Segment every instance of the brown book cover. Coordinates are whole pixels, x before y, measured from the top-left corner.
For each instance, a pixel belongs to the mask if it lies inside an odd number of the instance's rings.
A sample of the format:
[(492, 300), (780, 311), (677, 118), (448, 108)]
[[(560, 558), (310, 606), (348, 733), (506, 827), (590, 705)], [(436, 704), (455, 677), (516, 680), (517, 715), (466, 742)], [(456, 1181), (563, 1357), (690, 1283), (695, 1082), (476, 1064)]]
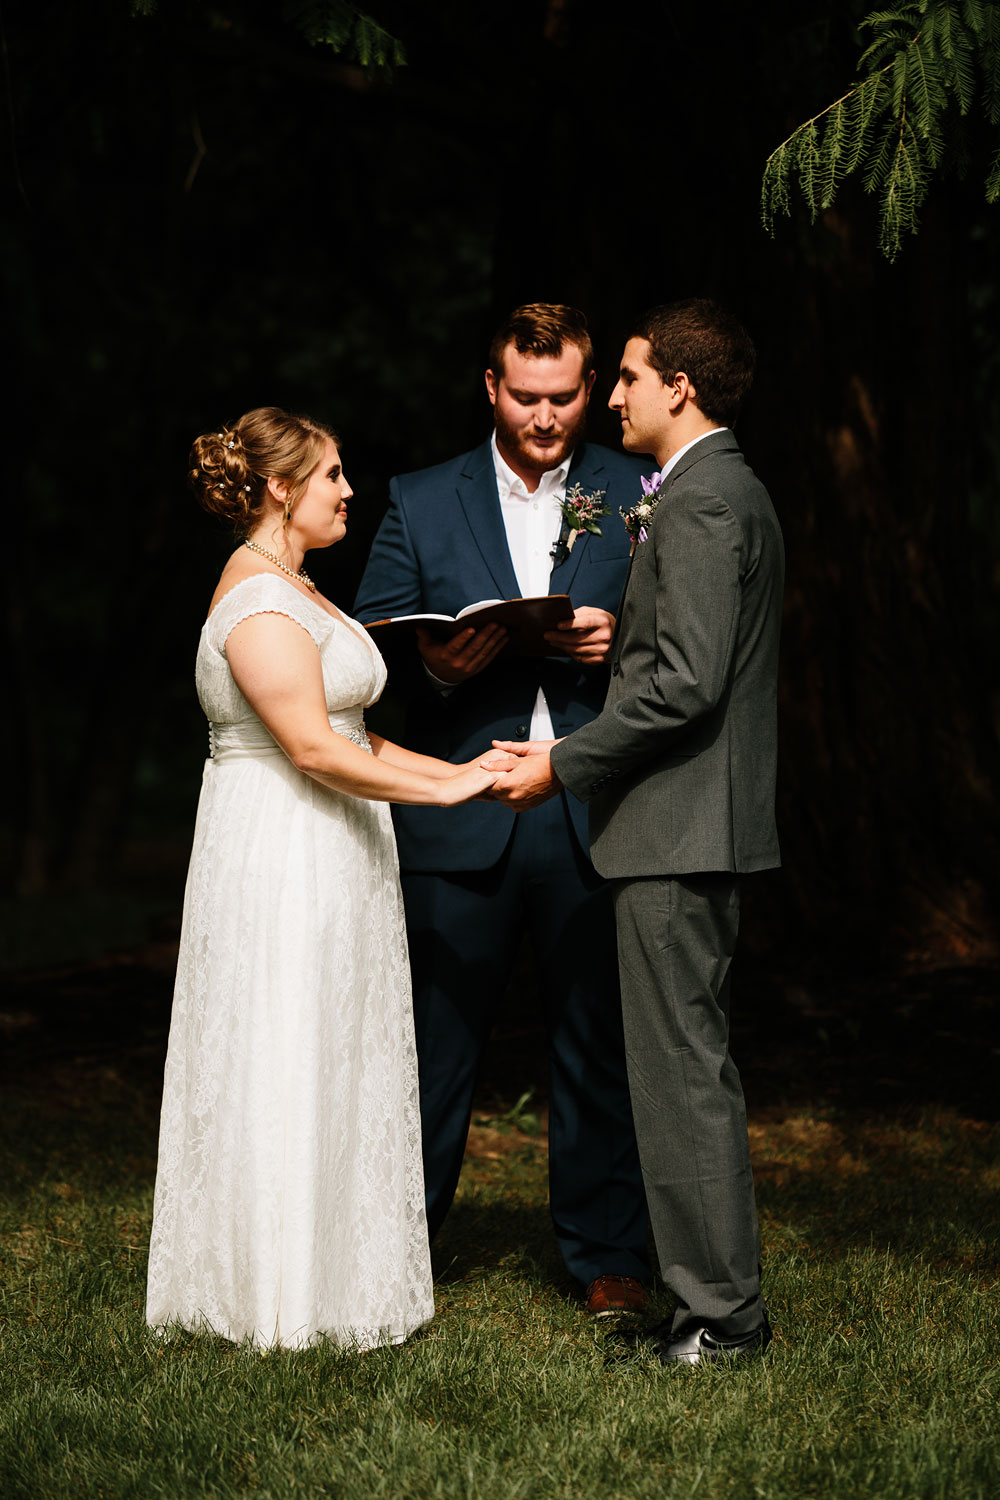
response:
[(394, 617), (369, 623), (366, 627), (381, 649), (422, 626), (442, 641), (471, 626), (477, 629), (494, 622), (500, 623), (508, 630), (508, 639), (503, 649), (519, 655), (556, 655), (559, 651), (544, 639), (544, 632), (556, 629), (560, 622), (571, 618), (574, 611), (568, 595), (548, 595), (539, 597), (481, 601), (465, 607), (456, 617), (428, 613)]

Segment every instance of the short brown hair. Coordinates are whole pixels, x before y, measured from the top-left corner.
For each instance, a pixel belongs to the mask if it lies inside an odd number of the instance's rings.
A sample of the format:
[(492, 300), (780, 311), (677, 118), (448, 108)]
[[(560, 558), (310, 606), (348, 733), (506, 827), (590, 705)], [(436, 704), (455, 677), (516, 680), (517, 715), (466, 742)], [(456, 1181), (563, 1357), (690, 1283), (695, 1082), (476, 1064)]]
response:
[(575, 308), (562, 304), (536, 303), (519, 306), (513, 311), (494, 335), (489, 352), (489, 367), (497, 377), (503, 374), (503, 353), (511, 343), (521, 355), (558, 358), (567, 344), (577, 347), (582, 356), (584, 376), (593, 369), (594, 353), (585, 315)]
[(188, 481), (202, 507), (232, 524), (240, 537), (249, 533), (262, 515), (268, 477), (275, 477), (288, 484), (290, 504), (294, 504), (322, 456), (326, 441), (340, 442), (333, 430), (307, 416), (293, 415), (275, 407), (255, 408), (224, 428), (197, 437), (190, 453)]
[(685, 373), (694, 387), (694, 402), (705, 417), (722, 425), (731, 426), (753, 381), (756, 358), (754, 346), (747, 332), (737, 318), (711, 299), (697, 298), (651, 307), (633, 325), (629, 336), (649, 341), (648, 362), (669, 385), (679, 371)]

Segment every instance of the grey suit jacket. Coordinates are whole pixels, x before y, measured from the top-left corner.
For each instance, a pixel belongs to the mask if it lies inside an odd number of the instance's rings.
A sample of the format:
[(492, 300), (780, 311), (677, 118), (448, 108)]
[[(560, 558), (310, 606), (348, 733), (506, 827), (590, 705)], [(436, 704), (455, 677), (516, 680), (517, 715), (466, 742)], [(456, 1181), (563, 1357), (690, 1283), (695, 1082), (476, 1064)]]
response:
[(590, 807), (590, 848), (595, 868), (608, 879), (714, 871), (753, 872), (780, 863), (774, 815), (777, 669), (784, 563), (781, 530), (766, 490), (747, 465), (732, 432), (722, 431), (702, 439), (682, 457), (664, 483), (648, 538), (635, 548), (611, 653), (612, 677), (602, 713), (554, 748), (551, 762), (564, 784)]

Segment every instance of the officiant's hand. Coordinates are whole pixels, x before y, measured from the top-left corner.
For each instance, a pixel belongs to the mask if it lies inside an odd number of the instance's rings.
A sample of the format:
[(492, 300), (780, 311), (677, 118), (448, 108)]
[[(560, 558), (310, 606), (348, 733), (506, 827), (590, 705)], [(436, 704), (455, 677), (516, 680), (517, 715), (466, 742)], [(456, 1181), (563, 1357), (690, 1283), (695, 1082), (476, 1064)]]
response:
[(502, 626), (493, 622), (476, 631), (471, 627), (458, 633), (446, 641), (437, 640), (428, 630), (418, 627), (416, 632), (419, 653), (428, 671), (442, 682), (457, 684), (479, 673), (492, 662), (506, 641), (508, 631)]
[[(551, 766), (550, 754), (552, 747), (558, 740), (553, 741), (505, 742), (493, 741), (494, 749), (516, 757), (516, 763), (509, 770), (498, 772), (489, 796), (520, 812), (536, 806), (553, 796), (561, 789), (561, 782)], [(488, 765), (491, 759), (487, 755), (480, 764)]]
[(597, 607), (582, 607), (574, 611), (572, 618), (564, 621), (554, 630), (545, 633), (545, 640), (582, 664), (597, 665), (605, 660), (610, 646), (615, 624), (615, 616)]

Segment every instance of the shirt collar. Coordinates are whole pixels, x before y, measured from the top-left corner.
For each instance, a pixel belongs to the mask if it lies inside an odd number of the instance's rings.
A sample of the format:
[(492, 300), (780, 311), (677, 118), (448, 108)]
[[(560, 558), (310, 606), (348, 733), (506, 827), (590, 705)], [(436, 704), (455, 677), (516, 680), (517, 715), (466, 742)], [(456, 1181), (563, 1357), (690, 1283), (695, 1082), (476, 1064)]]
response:
[(564, 494), (573, 454), (569, 454), (557, 468), (544, 471), (535, 492), (529, 495), (523, 481), (508, 465), (499, 451), (495, 429), (490, 439), (499, 497), (502, 502), (510, 498), (536, 500), (558, 495), (561, 499)]
[(726, 427), (716, 427), (705, 433), (700, 434), (687, 443), (671, 456), (660, 472), (660, 482), (663, 483), (684, 454), (697, 444), (706, 438), (720, 432), (730, 430)]

